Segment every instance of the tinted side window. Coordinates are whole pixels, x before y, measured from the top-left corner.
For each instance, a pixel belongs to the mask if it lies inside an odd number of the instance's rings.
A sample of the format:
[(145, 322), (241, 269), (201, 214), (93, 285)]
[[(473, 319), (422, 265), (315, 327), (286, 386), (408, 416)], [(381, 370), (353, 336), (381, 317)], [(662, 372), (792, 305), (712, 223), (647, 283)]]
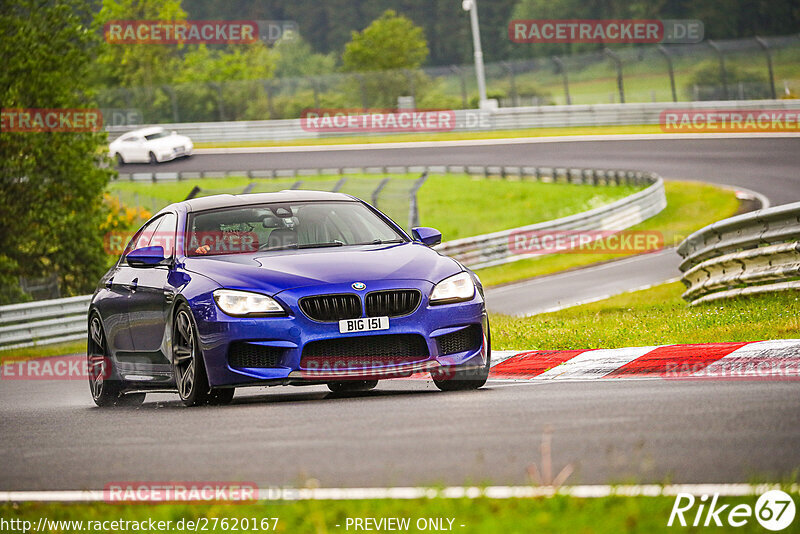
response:
[(148, 246), (163, 246), (165, 258), (170, 258), (174, 256), (175, 250), (175, 242), (177, 227), (177, 216), (171, 212), (161, 217), (161, 222), (151, 238)]
[(127, 256), (132, 251), (149, 246), (151, 240), (155, 234), (164, 217), (162, 216), (145, 224), (130, 241), (125, 249), (124, 256)]

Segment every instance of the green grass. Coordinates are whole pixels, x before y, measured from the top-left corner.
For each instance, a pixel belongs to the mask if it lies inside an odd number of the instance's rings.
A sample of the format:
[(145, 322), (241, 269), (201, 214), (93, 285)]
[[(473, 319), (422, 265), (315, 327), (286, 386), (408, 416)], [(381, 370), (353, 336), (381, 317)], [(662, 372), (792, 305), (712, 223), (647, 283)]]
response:
[(492, 317), (493, 346), (499, 349), (557, 350), (609, 348), (691, 343), (735, 342), (795, 338), (800, 337), (800, 292), (794, 291), (740, 299), (691, 307), (680, 297), (685, 288), (681, 283), (675, 282), (640, 291), (620, 295), (598, 302), (569, 308), (556, 312), (521, 318), (496, 315)]
[(16, 361), (44, 357), (78, 354), (85, 354), (86, 348), (86, 340), (34, 347), (30, 347), (17, 349), (12, 349), (0, 351), (0, 363), (11, 361)]
[(310, 139), (300, 139), (281, 141), (261, 140), (209, 143), (201, 142), (195, 143), (195, 148), (221, 148), (244, 147), (281, 146), (336, 145), (341, 144), (370, 144), (404, 142), (442, 141), (457, 140), (490, 139), (561, 136), (590, 135), (639, 134), (664, 133), (658, 125), (611, 125), (609, 126), (590, 126), (556, 127), (470, 132), (451, 132), (417, 133), (369, 136), (341, 136)]
[[(697, 531), (678, 526), (666, 527), (675, 499), (671, 497), (613, 497), (586, 499), (558, 496), (550, 498), (492, 500), (487, 498), (463, 499), (383, 500), (344, 501), (305, 501), (285, 503), (262, 503), (243, 505), (212, 505), (196, 504), (182, 505), (44, 504), (29, 503), (0, 505), (0, 515), (4, 519), (18, 518), (32, 521), (34, 528), (42, 517), (52, 520), (79, 520), (88, 521), (111, 520), (143, 521), (151, 518), (156, 521), (194, 520), (200, 518), (252, 518), (259, 522), (263, 518), (278, 518), (276, 533), (322, 533), (355, 532), (354, 527), (346, 528), (347, 518), (410, 518), (409, 532), (417, 532), (416, 523), (420, 518), (452, 518), (453, 532), (472, 533), (528, 533), (532, 532), (598, 534), (673, 532)], [(730, 498), (720, 497), (719, 505), (744, 503), (754, 508), (756, 496)], [(735, 530), (738, 532), (765, 532), (752, 516), (746, 525)], [(797, 520), (785, 532), (797, 532)], [(687, 514), (686, 518), (690, 523), (695, 516)], [(209, 527), (208, 532), (225, 532)], [(164, 532), (181, 532), (173, 528)], [(67, 528), (58, 532), (74, 532)], [(691, 513), (698, 511), (696, 504)], [(55, 532), (44, 528), (42, 532)]]
[(432, 226), (442, 231), (444, 240), (450, 240), (503, 230), (563, 217), (605, 205), (636, 192), (642, 188), (627, 186), (594, 186), (562, 184), (548, 184), (526, 181), (490, 180), (465, 176), (432, 177), (424, 185), (419, 194), (420, 218), (422, 224)]
[[(630, 229), (631, 230), (662, 231), (665, 246), (675, 246), (692, 232), (719, 220), (732, 216), (737, 212), (739, 204), (733, 191), (724, 190), (714, 186), (695, 182), (680, 182), (668, 181), (665, 185), (668, 206), (659, 214)], [(537, 256), (515, 262), (479, 270), (478, 274), (485, 286), (497, 285), (524, 279), (620, 258), (627, 255), (617, 254), (571, 253)]]
[[(562, 217), (604, 205), (629, 195), (641, 188), (627, 186), (592, 186), (478, 178), (450, 174), (430, 176), (420, 190), (418, 196), (421, 224), (441, 230), (446, 241), (511, 228)], [(141, 203), (149, 197), (164, 204), (185, 199), (194, 186), (213, 191), (241, 192), (250, 181), (242, 176), (217, 179), (211, 178), (159, 184), (119, 181), (112, 185), (112, 195), (120, 195), (124, 203), (132, 202), (135, 194)], [(391, 175), (393, 179), (378, 205), (400, 224), (406, 227), (408, 206), (405, 193), (410, 185), (409, 180), (418, 176)], [(370, 192), (378, 185), (378, 179), (352, 175), (342, 190), (370, 201)], [(330, 191), (339, 176), (315, 177), (297, 178), (304, 180), (303, 189), (317, 188)], [(296, 180), (260, 180), (261, 185), (275, 191), (291, 186)]]

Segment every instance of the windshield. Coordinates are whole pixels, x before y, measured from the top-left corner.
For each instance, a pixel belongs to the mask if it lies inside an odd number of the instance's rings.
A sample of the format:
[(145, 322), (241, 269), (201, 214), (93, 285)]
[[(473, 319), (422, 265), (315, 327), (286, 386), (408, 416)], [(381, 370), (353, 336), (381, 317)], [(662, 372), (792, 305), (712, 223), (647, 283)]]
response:
[(154, 140), (162, 138), (169, 137), (171, 134), (165, 131), (161, 131), (153, 134), (147, 135), (146, 134), (145, 139), (150, 140)]
[(188, 256), (202, 256), (247, 253), (262, 251), (346, 246), (403, 242), (407, 239), (385, 221), (361, 203), (348, 201), (330, 201), (326, 202), (303, 202), (234, 207), (201, 212), (191, 215), (188, 226), (186, 251)]

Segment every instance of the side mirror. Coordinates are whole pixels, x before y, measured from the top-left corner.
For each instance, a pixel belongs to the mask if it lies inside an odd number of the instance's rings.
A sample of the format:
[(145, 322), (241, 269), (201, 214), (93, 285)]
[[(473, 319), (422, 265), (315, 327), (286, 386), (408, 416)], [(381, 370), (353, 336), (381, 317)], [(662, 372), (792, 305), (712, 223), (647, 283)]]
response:
[(148, 246), (132, 251), (126, 256), (126, 260), (129, 265), (133, 267), (153, 267), (162, 264), (165, 259), (164, 247), (160, 246)]
[(442, 236), (441, 232), (433, 228), (427, 227), (416, 227), (412, 229), (412, 236), (416, 242), (418, 241), (430, 247), (440, 244), (442, 240)]

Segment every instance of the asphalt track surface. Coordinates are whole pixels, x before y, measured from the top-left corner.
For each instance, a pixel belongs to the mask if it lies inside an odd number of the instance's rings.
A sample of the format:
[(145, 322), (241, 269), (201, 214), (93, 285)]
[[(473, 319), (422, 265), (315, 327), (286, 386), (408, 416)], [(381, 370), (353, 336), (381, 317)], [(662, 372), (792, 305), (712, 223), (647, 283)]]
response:
[[(0, 385), (0, 451), (5, 459), (0, 474), (0, 490), (99, 489), (112, 481), (244, 480), (264, 486), (302, 484), (312, 477), (325, 487), (391, 486), (476, 483), (525, 484), (526, 470), (533, 462), (542, 465), (539, 450), (545, 428), (552, 428), (554, 470), (572, 462), (576, 469), (569, 484), (630, 482), (719, 483), (785, 479), (800, 467), (800, 382), (655, 381), (649, 380), (534, 382), (492, 380), (482, 391), (439, 393), (429, 381), (383, 381), (374, 392), (346, 397), (332, 395), (320, 387), (240, 390), (229, 407), (183, 409), (174, 395), (152, 394), (140, 409), (94, 409), (83, 381), (3, 381)], [(744, 187), (763, 193), (775, 204), (800, 200), (800, 139), (774, 139), (619, 141), (372, 150), (201, 156), (161, 166), (159, 170), (222, 170), (410, 164), (506, 164), (620, 167), (656, 171), (667, 178), (703, 180)], [(626, 271), (584, 271), (577, 277), (624, 278)]]
[(486, 295), (487, 307), (493, 312), (519, 316), (526, 316), (555, 310), (583, 303), (599, 300), (627, 291), (642, 289), (657, 283), (674, 279), (679, 272), (680, 258), (673, 248), (607, 263), (594, 267), (565, 272), (488, 289)]
[(304, 484), (313, 477), (323, 487), (371, 487), (466, 483), (525, 484), (527, 468), (535, 462), (541, 468), (540, 443), (546, 427), (552, 428), (552, 464), (557, 472), (569, 462), (576, 468), (568, 483), (718, 483), (772, 480), (787, 475), (800, 464), (800, 384), (796, 382), (715, 382), (647, 380), (572, 382), (557, 383), (494, 381), (479, 391), (440, 393), (428, 381), (385, 381), (373, 392), (340, 398), (319, 387), (242, 390), (231, 406), (185, 409), (174, 395), (155, 395), (139, 409), (94, 409), (86, 385), (79, 381), (3, 383), (0, 395), (2, 469), (0, 490), (102, 489), (107, 483), (125, 481), (249, 481), (261, 487)]

